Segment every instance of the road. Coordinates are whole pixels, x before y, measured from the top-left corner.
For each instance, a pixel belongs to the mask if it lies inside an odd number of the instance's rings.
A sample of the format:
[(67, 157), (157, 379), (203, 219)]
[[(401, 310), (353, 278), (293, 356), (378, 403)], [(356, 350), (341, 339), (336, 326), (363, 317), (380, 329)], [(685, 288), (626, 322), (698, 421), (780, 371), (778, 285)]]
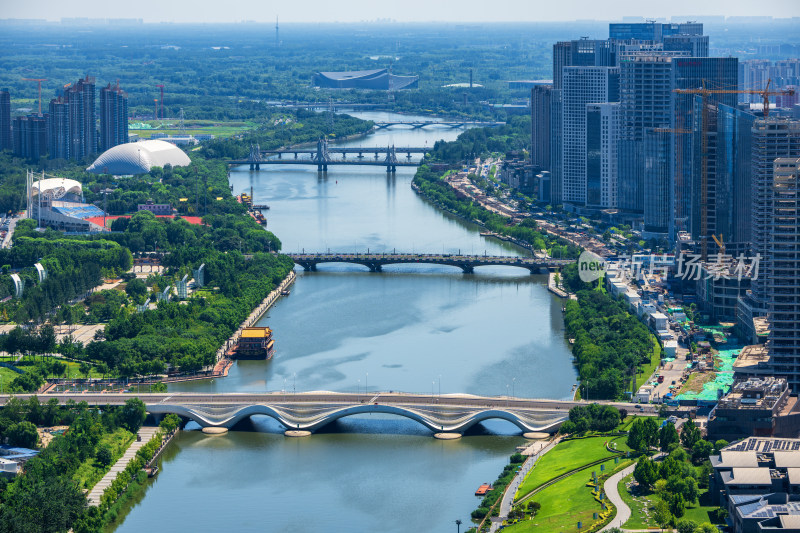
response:
[(604, 484), (604, 491), (611, 502), (616, 508), (616, 514), (609, 524), (600, 530), (601, 532), (610, 530), (615, 527), (621, 528), (624, 523), (627, 522), (631, 515), (631, 510), (624, 502), (618, 492), (618, 485), (620, 480), (632, 473), (636, 465), (634, 464), (611, 476)]
[[(562, 410), (566, 413), (571, 407), (588, 404), (583, 401), (520, 398), (504, 396), (485, 397), (465, 394), (445, 394), (439, 395), (399, 393), (394, 391), (360, 394), (323, 391), (302, 392), (275, 391), (264, 393), (59, 393), (47, 394), (48, 398), (55, 397), (63, 404), (69, 400), (84, 401), (92, 405), (120, 405), (132, 397), (138, 397), (147, 404), (165, 403), (191, 405), (220, 405), (291, 404), (345, 404), (349, 405), (371, 402), (378, 402), (385, 405), (436, 405), (444, 407), (470, 407), (529, 410)], [(657, 416), (657, 405), (644, 405), (642, 409), (634, 412), (640, 415)], [(597, 401), (600, 403), (630, 410), (632, 406), (628, 403), (604, 401)], [(11, 395), (0, 395), (0, 404), (4, 405)], [(17, 398), (26, 399), (33, 395), (20, 393)]]

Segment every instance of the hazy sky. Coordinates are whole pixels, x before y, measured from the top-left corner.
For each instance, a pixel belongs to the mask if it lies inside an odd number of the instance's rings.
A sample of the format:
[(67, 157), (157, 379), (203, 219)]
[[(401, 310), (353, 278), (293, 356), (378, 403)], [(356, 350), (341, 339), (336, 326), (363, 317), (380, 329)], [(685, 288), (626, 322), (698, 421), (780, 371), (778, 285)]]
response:
[(764, 2), (753, 0), (480, 0), (184, 0), (0, 0), (0, 18), (44, 18), (55, 21), (63, 17), (118, 18), (142, 18), (146, 22), (172, 21), (177, 22), (237, 22), (245, 20), (273, 22), (277, 14), (282, 22), (322, 22), (371, 20), (389, 18), (400, 22), (413, 21), (551, 21), (585, 19), (609, 20), (629, 16), (660, 17), (702, 15), (800, 17), (800, 0), (771, 0)]

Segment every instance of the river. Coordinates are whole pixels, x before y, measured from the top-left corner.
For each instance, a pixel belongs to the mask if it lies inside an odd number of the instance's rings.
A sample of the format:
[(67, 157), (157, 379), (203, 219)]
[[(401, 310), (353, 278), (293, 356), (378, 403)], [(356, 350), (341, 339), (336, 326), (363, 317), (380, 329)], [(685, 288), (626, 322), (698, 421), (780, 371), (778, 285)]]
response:
[[(238, 361), (227, 378), (169, 386), (170, 390), (215, 391), (301, 390), (442, 392), (557, 398), (569, 398), (576, 375), (564, 337), (560, 301), (546, 291), (546, 276), (532, 276), (524, 269), (482, 266), (471, 276), (451, 267), (423, 265), (390, 266), (378, 274), (358, 266), (331, 264), (309, 273), (300, 272), (289, 297), (281, 299), (260, 322), (274, 329), (276, 355), (271, 362)], [(437, 441), (419, 424), (402, 418), (364, 415), (340, 420), (325, 431), (300, 440), (283, 437), (281, 427), (269, 418), (259, 416), (223, 437), (208, 437), (195, 430), (182, 433), (161, 460), (162, 473), (129, 509), (117, 531), (341, 531), (422, 532), (451, 530), (456, 518), (468, 525), (470, 513), (480, 500), (472, 494), (482, 482), (492, 482), (522, 439), (511, 423), (491, 421), (457, 441)], [(282, 241), (286, 251), (361, 251), (392, 250), (413, 252), (513, 254), (524, 252), (507, 243), (480, 237), (477, 227), (438, 211), (410, 190), (415, 168), (401, 167), (391, 176), (381, 167), (333, 167), (324, 175), (312, 167), (285, 165), (253, 173), (241, 166), (230, 173), (235, 195), (253, 187), (256, 203), (269, 203), (268, 226)], [(383, 129), (364, 138), (341, 143), (348, 146), (422, 146), (455, 138), (463, 129)], [(376, 112), (355, 114), (368, 119), (406, 120), (411, 117)]]

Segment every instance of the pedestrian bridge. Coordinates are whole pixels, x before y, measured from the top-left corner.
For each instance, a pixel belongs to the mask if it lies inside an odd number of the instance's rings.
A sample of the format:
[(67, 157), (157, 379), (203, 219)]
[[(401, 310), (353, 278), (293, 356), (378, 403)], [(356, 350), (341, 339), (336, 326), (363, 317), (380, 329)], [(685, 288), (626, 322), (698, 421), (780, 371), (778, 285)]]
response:
[[(355, 415), (380, 413), (404, 417), (416, 421), (434, 433), (447, 433), (462, 434), (481, 421), (496, 419), (509, 421), (523, 432), (555, 432), (567, 418), (569, 409), (580, 402), (549, 400), (535, 400), (510, 397), (488, 397), (460, 394), (423, 395), (392, 392), (370, 392), (366, 394), (341, 393), (325, 391), (295, 393), (278, 391), (263, 393), (223, 393), (211, 394), (189, 393), (61, 393), (41, 395), (40, 402), (56, 397), (62, 405), (70, 400), (79, 402), (84, 401), (93, 406), (120, 405), (132, 397), (138, 397), (145, 403), (147, 411), (158, 419), (170, 412), (205, 427), (220, 427), (229, 428), (254, 415), (263, 415), (273, 418), (288, 430), (314, 432), (342, 418)], [(0, 395), (0, 405), (5, 404), (10, 395)], [(16, 395), (24, 401), (32, 395)]]
[(575, 260), (529, 257), (447, 254), (389, 253), (335, 253), (286, 253), (297, 264), (301, 266), (307, 271), (315, 271), (320, 263), (350, 263), (359, 264), (367, 267), (374, 272), (381, 272), (383, 266), (394, 264), (424, 264), (447, 265), (461, 268), (464, 273), (473, 273), (475, 268), (481, 266), (510, 266), (528, 269), (532, 275), (545, 270), (559, 268)]

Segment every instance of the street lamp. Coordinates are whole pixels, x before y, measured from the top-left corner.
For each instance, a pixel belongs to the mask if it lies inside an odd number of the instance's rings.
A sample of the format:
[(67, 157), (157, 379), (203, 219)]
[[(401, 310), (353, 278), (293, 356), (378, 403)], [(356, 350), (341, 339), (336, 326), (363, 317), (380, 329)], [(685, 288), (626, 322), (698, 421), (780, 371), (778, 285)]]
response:
[(462, 523), (462, 521), (458, 519), (454, 521), (457, 526), (457, 533), (460, 533), (460, 526)]

